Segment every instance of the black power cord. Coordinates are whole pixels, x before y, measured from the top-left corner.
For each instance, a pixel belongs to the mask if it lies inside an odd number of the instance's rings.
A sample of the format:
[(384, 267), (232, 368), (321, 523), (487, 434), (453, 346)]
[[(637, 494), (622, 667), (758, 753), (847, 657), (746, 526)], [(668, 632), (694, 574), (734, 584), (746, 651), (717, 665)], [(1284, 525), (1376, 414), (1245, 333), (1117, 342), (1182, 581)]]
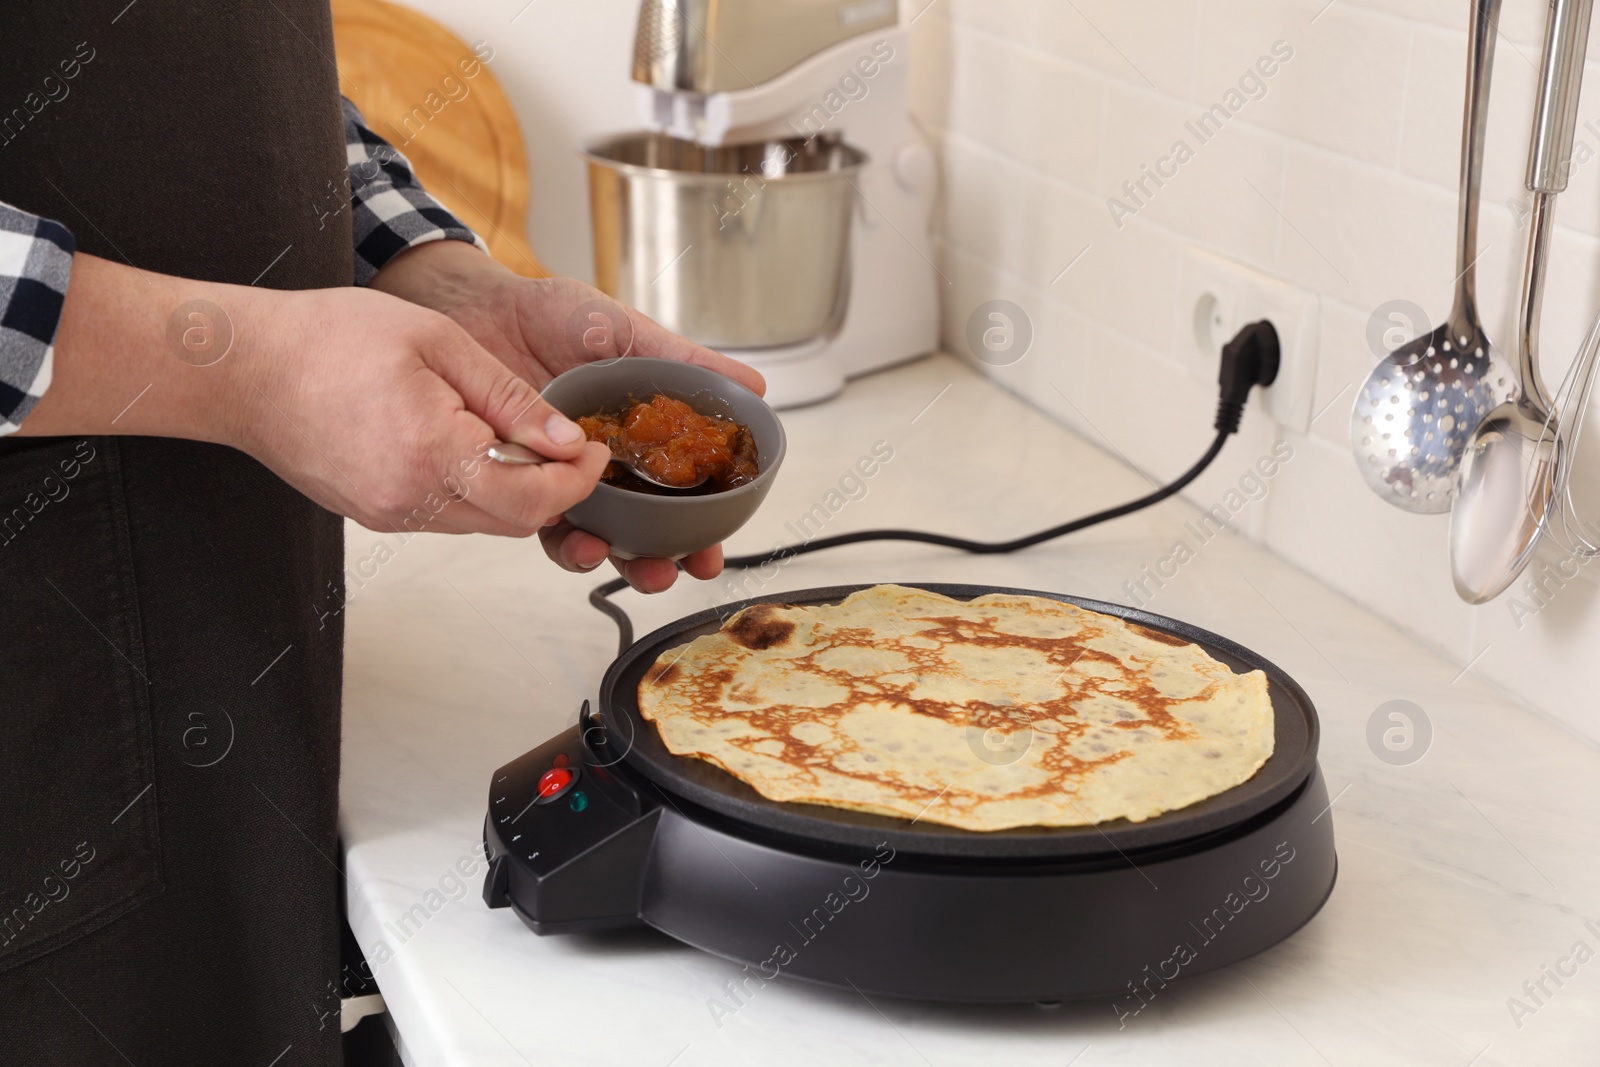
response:
[[(982, 542), (916, 530), (882, 529), (848, 533), (725, 560), (725, 569), (748, 569), (839, 546), (876, 541), (899, 541), (931, 544), (977, 554), (1000, 554), (1018, 551), (1150, 507), (1182, 491), (1210, 465), (1222, 449), (1228, 437), (1237, 432), (1251, 387), (1272, 385), (1281, 362), (1278, 334), (1270, 321), (1264, 320), (1245, 326), (1223, 347), (1219, 383), (1219, 401), (1214, 426), (1218, 435), (1197, 462), (1175, 480), (1136, 500), (1016, 539), (999, 542)], [(614, 620), (619, 630), (619, 655), (633, 644), (632, 622), (624, 610), (609, 598), (628, 584), (619, 577), (596, 587), (588, 596), (591, 605)]]

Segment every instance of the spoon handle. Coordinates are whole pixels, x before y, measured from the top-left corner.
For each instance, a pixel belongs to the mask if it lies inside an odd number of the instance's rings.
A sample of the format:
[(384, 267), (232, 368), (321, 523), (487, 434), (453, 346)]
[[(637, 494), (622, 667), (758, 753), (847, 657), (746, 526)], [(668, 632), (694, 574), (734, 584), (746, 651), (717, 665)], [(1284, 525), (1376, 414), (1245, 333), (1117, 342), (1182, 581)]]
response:
[(1472, 19), (1470, 28), (1462, 141), (1457, 261), (1457, 310), (1464, 312), (1475, 303), (1474, 263), (1477, 257), (1477, 227), (1484, 146), (1491, 78), (1501, 0), (1472, 0)]
[(500, 463), (510, 465), (537, 465), (545, 462), (545, 458), (526, 447), (513, 442), (496, 442), (485, 452), (488, 458)]
[(1527, 187), (1530, 192), (1555, 194), (1566, 190), (1571, 168), (1571, 157), (1593, 0), (1551, 0), (1536, 107), (1534, 132), (1528, 165)]
[(1519, 370), (1523, 398), (1548, 414), (1550, 399), (1539, 372), (1537, 353), (1545, 275), (1553, 229), (1555, 196), (1566, 188), (1571, 168), (1571, 155), (1593, 0), (1550, 0), (1526, 185), (1534, 197), (1522, 297), (1519, 348)]

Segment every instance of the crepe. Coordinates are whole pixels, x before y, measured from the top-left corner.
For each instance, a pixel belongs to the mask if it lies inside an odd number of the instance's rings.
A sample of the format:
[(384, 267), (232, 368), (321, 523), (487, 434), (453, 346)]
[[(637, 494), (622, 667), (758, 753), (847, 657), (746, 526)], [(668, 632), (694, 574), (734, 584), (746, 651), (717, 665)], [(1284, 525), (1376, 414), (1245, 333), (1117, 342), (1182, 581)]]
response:
[(1032, 825), (1075, 827), (1121, 818), (1139, 822), (1228, 790), (1250, 778), (1273, 752), (1274, 724), (1266, 677), (1260, 670), (1238, 675), (1193, 643), (1049, 598), (994, 593), (963, 602), (922, 590), (884, 584), (856, 592), (835, 606), (752, 605), (729, 618), (720, 630), (663, 653), (646, 672), (638, 690), (638, 705), (673, 754), (706, 759), (771, 799), (833, 806), (982, 831)]

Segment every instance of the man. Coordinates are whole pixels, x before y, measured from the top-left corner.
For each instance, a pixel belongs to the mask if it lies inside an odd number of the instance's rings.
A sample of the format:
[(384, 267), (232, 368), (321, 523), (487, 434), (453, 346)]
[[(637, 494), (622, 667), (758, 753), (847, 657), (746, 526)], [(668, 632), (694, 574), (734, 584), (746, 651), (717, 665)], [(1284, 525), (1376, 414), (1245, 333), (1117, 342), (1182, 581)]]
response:
[[(340, 99), (327, 0), (276, 0), (260, 5), (75, 0), (8, 10), (0, 59), (0, 431), (0, 805), (0, 1064), (338, 1064), (340, 1033), (328, 1000), (338, 969), (337, 787), (342, 631), (324, 606), (341, 593), (343, 515), (374, 529), (538, 535), (555, 563), (582, 572), (605, 561), (608, 546), (560, 520), (596, 483), (607, 453), (539, 399), (538, 389), (580, 358), (630, 353), (696, 361), (760, 389), (759, 375), (633, 314), (612, 316), (631, 335), (586, 353), (568, 326), (600, 294), (571, 280), (526, 281), (493, 263), (476, 237), (417, 186), (407, 166)], [(617, 562), (637, 589), (664, 590), (676, 573), (667, 560)], [(493, 441), (518, 442), (547, 458), (540, 466), (510, 466), (483, 458)], [(722, 567), (717, 547), (683, 561), (690, 575), (709, 579)], [(213, 730), (223, 756), (194, 742)], [(350, 203), (327, 206), (349, 177)]]

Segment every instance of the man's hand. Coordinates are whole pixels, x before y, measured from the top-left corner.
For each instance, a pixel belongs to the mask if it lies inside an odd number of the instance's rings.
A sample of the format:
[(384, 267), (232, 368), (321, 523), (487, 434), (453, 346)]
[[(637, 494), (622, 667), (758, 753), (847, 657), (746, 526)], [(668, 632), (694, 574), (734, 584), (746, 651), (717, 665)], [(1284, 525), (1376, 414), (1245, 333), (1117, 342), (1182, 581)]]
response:
[[(559, 373), (588, 361), (629, 356), (645, 356), (690, 362), (716, 371), (762, 394), (766, 385), (759, 374), (747, 366), (668, 331), (638, 311), (625, 307), (591, 287), (567, 278), (523, 279), (471, 246), (457, 241), (436, 241), (404, 251), (381, 270), (371, 286), (442, 312), (458, 324), (479, 344), (523, 380), (540, 390)], [(549, 558), (570, 571), (590, 571), (609, 556), (608, 544), (562, 520), (539, 533)], [(653, 559), (622, 560), (612, 556), (614, 566), (637, 590), (654, 593), (670, 587), (677, 576), (672, 561)], [(684, 570), (701, 580), (714, 577), (722, 570), (722, 547), (715, 546), (681, 560)]]
[[(377, 531), (423, 528), (434, 532), (480, 532), (518, 537), (538, 532), (591, 493), (610, 456), (604, 446), (586, 442), (580, 428), (543, 402), (531, 385), (508, 370), (448, 318), (381, 293), (352, 289), (263, 294), (273, 324), (245, 325), (239, 363), (253, 372), (247, 390), (241, 390), (240, 446), (316, 501)], [(548, 458), (540, 465), (510, 466), (485, 458), (486, 448), (496, 440), (517, 442)], [(268, 342), (252, 344), (251, 333), (272, 331)], [(290, 315), (275, 306), (286, 300), (294, 306)]]

